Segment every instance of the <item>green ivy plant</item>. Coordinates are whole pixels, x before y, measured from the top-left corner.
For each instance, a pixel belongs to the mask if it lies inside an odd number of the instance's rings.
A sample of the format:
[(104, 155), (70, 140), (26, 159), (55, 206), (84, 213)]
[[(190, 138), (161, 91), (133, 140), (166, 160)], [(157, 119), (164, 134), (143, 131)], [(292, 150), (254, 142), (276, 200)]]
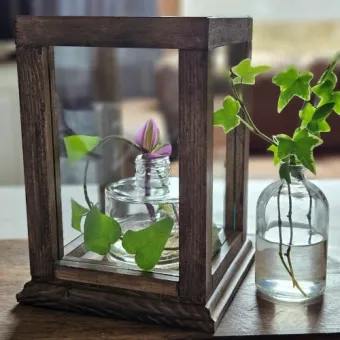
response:
[[(135, 255), (135, 262), (142, 270), (150, 270), (158, 263), (162, 253), (169, 238), (175, 221), (178, 222), (178, 217), (175, 205), (163, 204), (159, 206), (157, 212), (161, 212), (162, 219), (157, 221), (155, 217), (156, 212), (151, 204), (145, 203), (150, 216), (150, 220), (154, 221), (150, 226), (139, 231), (127, 231), (123, 236), (121, 226), (115, 219), (102, 213), (94, 203), (90, 200), (87, 190), (87, 173), (90, 159), (88, 156), (85, 167), (83, 187), (85, 200), (88, 206), (85, 207), (71, 199), (72, 217), (72, 227), (76, 230), (84, 234), (84, 245), (86, 250), (94, 252), (101, 255), (105, 255), (109, 252), (112, 245), (121, 239), (122, 245), (127, 252)], [(159, 142), (159, 132), (157, 126), (153, 120), (148, 120), (141, 130), (139, 138), (139, 144), (126, 139), (120, 136), (113, 135), (103, 138), (95, 136), (75, 135), (69, 136), (64, 138), (65, 145), (69, 163), (71, 164), (87, 157), (89, 153), (94, 152), (99, 148), (112, 139), (122, 140), (139, 151), (147, 159), (157, 157), (171, 153), (171, 146)], [(82, 222), (84, 218), (83, 229), (82, 231)]]
[[(266, 141), (269, 145), (268, 150), (273, 152), (274, 164), (279, 164), (279, 177), (286, 182), (288, 187), (289, 207), (288, 218), (292, 239), (293, 225), (292, 216), (291, 181), (289, 169), (290, 165), (301, 164), (313, 173), (316, 174), (313, 152), (314, 148), (322, 144), (321, 134), (331, 131), (327, 119), (333, 111), (340, 116), (340, 91), (335, 91), (337, 80), (334, 69), (340, 58), (338, 53), (325, 70), (315, 86), (311, 87), (311, 81), (314, 76), (311, 72), (300, 72), (293, 66), (289, 67), (275, 76), (271, 81), (280, 88), (277, 110), (279, 114), (290, 102), (295, 97), (302, 98), (302, 106), (299, 112), (300, 124), (292, 135), (280, 134), (270, 137), (262, 133), (255, 125), (242, 97), (243, 86), (254, 85), (257, 75), (270, 70), (270, 66), (251, 66), (251, 59), (245, 59), (230, 70), (228, 74), (233, 94), (225, 97), (222, 108), (218, 109), (214, 114), (214, 125), (222, 127), (226, 134), (243, 123), (250, 131)], [(280, 233), (279, 254), (282, 263), (291, 278), (293, 284), (302, 294), (306, 295), (299, 285), (295, 277), (290, 255), (291, 249), (291, 241), (284, 255), (282, 251), (282, 237)], [(279, 230), (281, 230), (282, 222), (280, 214), (280, 195), (283, 184), (281, 184), (278, 194), (278, 218)], [(311, 227), (311, 204), (307, 215), (308, 221)], [(313, 200), (309, 194), (309, 201)]]

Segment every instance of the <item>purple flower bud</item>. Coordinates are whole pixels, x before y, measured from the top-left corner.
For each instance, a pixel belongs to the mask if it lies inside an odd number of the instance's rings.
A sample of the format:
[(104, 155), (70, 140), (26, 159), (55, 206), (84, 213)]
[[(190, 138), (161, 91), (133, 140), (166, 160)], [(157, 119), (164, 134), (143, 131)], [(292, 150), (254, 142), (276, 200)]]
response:
[(153, 119), (149, 119), (144, 125), (138, 132), (136, 140), (136, 143), (142, 147), (150, 152), (156, 147), (159, 141), (159, 130), (156, 121)]
[(172, 152), (172, 148), (171, 144), (159, 144), (152, 150), (151, 155), (160, 156), (170, 156)]

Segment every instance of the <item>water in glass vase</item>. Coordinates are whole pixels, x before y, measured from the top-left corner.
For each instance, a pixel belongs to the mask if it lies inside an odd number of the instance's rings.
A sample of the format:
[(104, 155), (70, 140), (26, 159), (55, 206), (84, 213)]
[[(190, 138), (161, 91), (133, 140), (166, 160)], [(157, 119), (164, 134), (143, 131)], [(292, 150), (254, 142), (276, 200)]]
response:
[(294, 241), (291, 243), (290, 258), (295, 278), (306, 296), (295, 286), (294, 288), (292, 280), (283, 264), (279, 255), (280, 247), (280, 237), (279, 228), (277, 223), (270, 227), (263, 236), (257, 234), (256, 239), (256, 285), (261, 295), (265, 297), (288, 302), (302, 302), (306, 300), (314, 300), (322, 294), (325, 288), (326, 280), (327, 252), (327, 242), (322, 235), (315, 232), (311, 232), (308, 224), (293, 224), (293, 239), (291, 236), (291, 229), (288, 223), (284, 223), (281, 228), (282, 234), (282, 254), (285, 262), (289, 267), (287, 255), (291, 238)]

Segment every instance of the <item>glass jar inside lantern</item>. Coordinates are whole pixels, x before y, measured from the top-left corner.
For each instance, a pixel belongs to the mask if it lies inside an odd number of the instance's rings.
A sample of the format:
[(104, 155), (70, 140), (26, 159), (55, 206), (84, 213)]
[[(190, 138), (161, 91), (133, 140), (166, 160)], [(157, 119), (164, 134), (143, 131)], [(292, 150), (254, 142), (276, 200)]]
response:
[[(159, 261), (155, 268), (172, 269), (178, 268), (179, 252), (178, 208), (179, 200), (179, 181), (178, 177), (170, 177), (170, 161), (168, 156), (159, 156), (154, 158), (150, 158), (145, 155), (138, 155), (135, 161), (136, 172), (135, 177), (123, 179), (117, 182), (108, 185), (105, 190), (105, 213), (115, 219), (121, 226), (123, 236), (128, 230), (137, 231), (146, 228), (156, 222), (170, 217), (174, 222), (171, 234), (166, 244)], [(107, 257), (110, 261), (135, 265), (134, 255), (127, 253), (122, 244), (121, 239), (110, 247), (112, 248)]]

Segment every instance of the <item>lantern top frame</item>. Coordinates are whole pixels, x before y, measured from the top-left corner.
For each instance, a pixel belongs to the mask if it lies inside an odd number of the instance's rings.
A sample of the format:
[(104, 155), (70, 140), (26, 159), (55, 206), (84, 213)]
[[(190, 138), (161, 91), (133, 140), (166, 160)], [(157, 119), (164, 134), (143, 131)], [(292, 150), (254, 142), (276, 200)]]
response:
[[(233, 66), (251, 54), (252, 18), (178, 17), (44, 17), (18, 16), (16, 24), (16, 39), (27, 208), (30, 260), (34, 297), (42, 293), (54, 300), (54, 285), (63, 287), (73, 303), (79, 303), (76, 291), (73, 296), (72, 287), (91, 290), (93, 301), (110, 292), (114, 301), (122, 293), (124, 302), (130, 310), (126, 313), (129, 317), (137, 305), (132, 301), (129, 305), (128, 300), (139, 294), (139, 303), (154, 304), (149, 313), (158, 308), (160, 321), (168, 308), (173, 308), (172, 323), (180, 325), (187, 312), (181, 313), (183, 304), (189, 308), (193, 305), (203, 307), (197, 315), (183, 323), (211, 330), (220, 321), (227, 304), (231, 301), (234, 292), (250, 265), (253, 254), (250, 241), (246, 241), (246, 189), (248, 150), (248, 130), (240, 126), (227, 135), (227, 175), (226, 224), (234, 230), (213, 262), (211, 258), (212, 175), (212, 147), (213, 117), (212, 98), (209, 92), (209, 50), (232, 44), (230, 59)], [(186, 226), (179, 229), (179, 277), (164, 274), (146, 273), (107, 266), (102, 264), (78, 263), (64, 258), (64, 246), (62, 241), (58, 127), (54, 66), (54, 46), (121, 47), (179, 49), (179, 163), (180, 191), (179, 224)], [(18, 297), (18, 301), (39, 304), (39, 300), (32, 299), (32, 289), (29, 285)], [(229, 268), (233, 270), (233, 274), (226, 273)], [(99, 292), (93, 291), (94, 286)]]
[(75, 46), (108, 47), (154, 48), (167, 49), (182, 49), (191, 50), (212, 49), (222, 46), (252, 41), (252, 18), (248, 17), (240, 18), (196, 17), (83, 17), (79, 16), (73, 17), (64, 16), (60, 17), (18, 16), (16, 24), (16, 45), (43, 46)]

